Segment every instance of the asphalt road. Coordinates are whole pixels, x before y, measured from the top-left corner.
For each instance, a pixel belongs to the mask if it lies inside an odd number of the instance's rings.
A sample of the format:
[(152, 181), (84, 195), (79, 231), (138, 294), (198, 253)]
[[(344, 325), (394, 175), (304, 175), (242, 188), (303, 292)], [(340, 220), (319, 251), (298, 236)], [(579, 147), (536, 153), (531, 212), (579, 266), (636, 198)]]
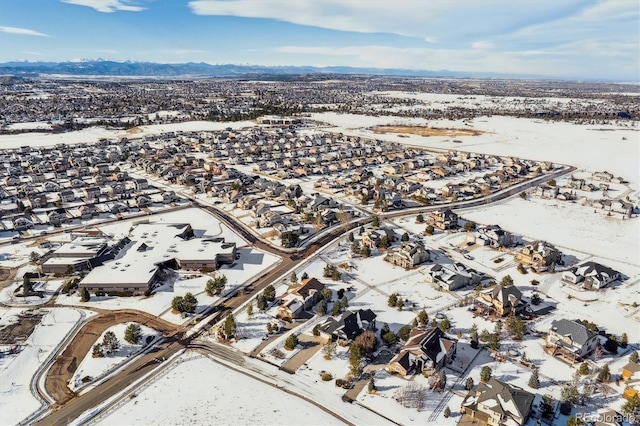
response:
[[(223, 317), (225, 311), (234, 309), (264, 289), (267, 285), (272, 284), (290, 270), (308, 258), (320, 247), (345, 234), (348, 230), (356, 228), (372, 220), (371, 216), (340, 227), (319, 237), (303, 252), (294, 253), (280, 249), (261, 241), (234, 220), (227, 217), (217, 210), (206, 206), (199, 206), (206, 209), (244, 238), (252, 245), (259, 249), (280, 255), (283, 259), (276, 267), (247, 286), (250, 290), (229, 297), (220, 306), (221, 310), (207, 320), (207, 324), (187, 339), (180, 339), (180, 335), (160, 345), (156, 351), (144, 355), (127, 365), (120, 373), (83, 395), (73, 397), (63, 405), (37, 423), (39, 425), (66, 425), (83, 413), (99, 405), (109, 398), (123, 391), (136, 381), (162, 364), (155, 360), (163, 358), (167, 359), (185, 347), (194, 339), (206, 331)], [(433, 206), (385, 213), (379, 216), (390, 218), (445, 208), (457, 208), (477, 206), (491, 203), (514, 195), (524, 190), (535, 186), (559, 175), (569, 173), (576, 169), (570, 168), (550, 175), (545, 175), (480, 199), (454, 203), (447, 205)], [(208, 313), (216, 309), (212, 307)]]
[(67, 425), (77, 418), (83, 413), (88, 411), (97, 406), (111, 397), (118, 394), (163, 363), (157, 360), (168, 359), (179, 351), (184, 348), (183, 344), (176, 340), (163, 343), (157, 349), (146, 354), (126, 366), (123, 371), (109, 379), (105, 382), (91, 390), (81, 396), (75, 397), (70, 400), (61, 407), (55, 407), (53, 411), (43, 419), (37, 422), (36, 425)]

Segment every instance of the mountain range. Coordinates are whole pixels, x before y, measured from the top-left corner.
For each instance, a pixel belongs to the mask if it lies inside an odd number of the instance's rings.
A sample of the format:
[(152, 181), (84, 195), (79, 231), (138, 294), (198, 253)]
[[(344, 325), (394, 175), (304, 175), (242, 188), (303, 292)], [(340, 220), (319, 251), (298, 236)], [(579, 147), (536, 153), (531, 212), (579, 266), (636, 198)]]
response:
[(122, 62), (103, 60), (87, 60), (76, 62), (34, 62), (20, 61), (0, 63), (0, 75), (29, 76), (45, 75), (147, 77), (213, 77), (240, 78), (262, 76), (290, 76), (314, 74), (373, 75), (419, 77), (519, 78), (541, 78), (540, 76), (515, 74), (460, 72), (444, 70), (438, 71), (384, 68), (364, 68), (341, 66), (324, 67), (302, 66), (270, 66), (248, 65), (195, 63), (195, 62), (171, 64), (126, 61)]

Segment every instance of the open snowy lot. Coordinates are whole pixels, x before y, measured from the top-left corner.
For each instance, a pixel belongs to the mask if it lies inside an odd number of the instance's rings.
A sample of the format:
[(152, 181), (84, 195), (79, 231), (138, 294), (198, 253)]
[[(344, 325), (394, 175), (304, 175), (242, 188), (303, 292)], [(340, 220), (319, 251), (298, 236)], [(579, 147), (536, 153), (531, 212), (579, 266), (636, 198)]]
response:
[(94, 381), (109, 372), (114, 370), (130, 357), (138, 354), (147, 344), (147, 340), (152, 341), (161, 335), (161, 333), (146, 326), (140, 325), (141, 331), (141, 336), (139, 342), (135, 344), (128, 343), (125, 339), (125, 331), (128, 326), (133, 323), (119, 324), (109, 328), (98, 338), (97, 342), (101, 343), (106, 333), (110, 331), (114, 333), (120, 344), (118, 350), (101, 357), (93, 357), (92, 353), (88, 353), (80, 364), (69, 384), (69, 388), (73, 391), (83, 388), (86, 384)]
[(524, 200), (516, 196), (505, 202), (475, 208), (464, 212), (464, 217), (479, 223), (491, 224), (498, 223), (503, 229), (535, 239), (544, 240), (561, 247), (565, 247), (590, 255), (596, 255), (602, 258), (625, 262), (635, 266), (640, 266), (640, 240), (636, 237), (640, 235), (640, 218), (622, 219), (615, 217), (607, 217), (600, 212), (595, 212), (592, 208), (569, 202), (557, 200), (547, 200), (534, 197)]
[(92, 143), (98, 142), (100, 139), (107, 138), (119, 139), (125, 137), (130, 138), (156, 135), (169, 132), (188, 131), (204, 131), (223, 130), (228, 127), (236, 129), (255, 126), (255, 122), (249, 121), (244, 121), (224, 123), (205, 121), (193, 121), (187, 122), (168, 124), (147, 125), (128, 130), (110, 130), (100, 126), (92, 127), (81, 130), (57, 134), (32, 132), (12, 135), (2, 135), (2, 147), (6, 149), (17, 148), (24, 146), (53, 146), (57, 144)]
[[(78, 322), (92, 313), (72, 308), (55, 308), (48, 311), (22, 346), (22, 350), (17, 355), (7, 355), (0, 358), (0, 417), (0, 424), (16, 424), (39, 408), (41, 404), (31, 392), (31, 380), (41, 366)], [(0, 315), (3, 324), (10, 322), (12, 317), (19, 314), (21, 310), (14, 309), (8, 310), (3, 308)]]
[(256, 425), (272, 424), (287, 425), (299, 425), (302, 419), (305, 424), (316, 425), (343, 424), (334, 417), (311, 404), (238, 372), (220, 365), (204, 357), (184, 356), (177, 365), (130, 399), (114, 413), (101, 420), (99, 424), (133, 424), (142, 425), (175, 424)]

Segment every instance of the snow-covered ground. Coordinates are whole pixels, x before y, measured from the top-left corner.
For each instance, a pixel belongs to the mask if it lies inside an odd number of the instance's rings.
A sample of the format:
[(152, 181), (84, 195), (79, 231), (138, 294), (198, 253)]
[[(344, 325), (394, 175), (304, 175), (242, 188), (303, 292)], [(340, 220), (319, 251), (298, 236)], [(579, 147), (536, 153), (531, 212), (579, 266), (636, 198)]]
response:
[(623, 220), (616, 217), (608, 217), (593, 208), (566, 201), (541, 199), (531, 196), (526, 200), (516, 197), (502, 203), (497, 203), (464, 211), (464, 217), (479, 223), (498, 224), (504, 229), (516, 234), (525, 235), (530, 238), (548, 241), (555, 245), (607, 259), (625, 262), (640, 267), (640, 217)]
[[(64, 338), (83, 317), (80, 310), (72, 308), (56, 308), (50, 309), (25, 342), (21, 352), (16, 355), (8, 355), (0, 358), (0, 417), (0, 424), (16, 424), (36, 410), (40, 408), (41, 404), (31, 392), (31, 380), (39, 368)], [(19, 314), (20, 310), (16, 309), (7, 310), (3, 307), (0, 311), (3, 325), (13, 316)], [(94, 314), (84, 311), (85, 317)]]
[(41, 292), (42, 296), (36, 295), (28, 296), (26, 297), (18, 296), (18, 294), (22, 294), (22, 290), (16, 291), (22, 284), (22, 279), (17, 279), (14, 283), (6, 287), (0, 291), (0, 302), (9, 305), (14, 305), (18, 306), (23, 305), (33, 305), (31, 306), (41, 305), (49, 301), (59, 287), (63, 284), (62, 280), (44, 280), (32, 279), (33, 292)]
[(5, 149), (18, 148), (24, 146), (53, 146), (57, 144), (94, 143), (104, 138), (120, 139), (124, 137), (131, 138), (148, 136), (171, 132), (205, 131), (222, 130), (228, 127), (236, 129), (255, 126), (255, 122), (248, 121), (228, 122), (191, 121), (189, 122), (149, 125), (127, 130), (110, 130), (103, 127), (91, 127), (76, 131), (55, 134), (34, 132), (11, 135), (0, 135), (0, 144)]
[(141, 331), (141, 336), (139, 342), (135, 344), (128, 343), (125, 339), (125, 330), (132, 323), (114, 325), (106, 330), (97, 340), (98, 343), (102, 342), (105, 334), (110, 331), (114, 333), (120, 344), (119, 350), (101, 357), (93, 357), (91, 352), (87, 354), (78, 367), (74, 375), (69, 384), (69, 388), (73, 391), (77, 391), (100, 377), (109, 371), (115, 369), (129, 358), (139, 353), (147, 344), (147, 340), (152, 341), (162, 334), (158, 331), (142, 325), (140, 325)]
[(101, 420), (99, 424), (129, 424), (146, 425), (169, 424), (262, 425), (264, 424), (297, 425), (301, 424), (320, 425), (343, 424), (339, 420), (315, 406), (296, 397), (282, 392), (273, 387), (213, 362), (206, 358), (186, 355), (176, 367), (168, 371), (160, 378), (138, 393), (112, 414)]

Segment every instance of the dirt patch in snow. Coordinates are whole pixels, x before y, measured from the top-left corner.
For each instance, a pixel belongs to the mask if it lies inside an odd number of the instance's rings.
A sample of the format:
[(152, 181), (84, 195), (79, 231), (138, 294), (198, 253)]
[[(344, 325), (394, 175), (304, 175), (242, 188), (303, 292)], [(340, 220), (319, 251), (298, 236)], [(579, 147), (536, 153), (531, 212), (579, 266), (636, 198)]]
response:
[(427, 137), (432, 136), (458, 137), (459, 136), (478, 136), (484, 133), (484, 132), (478, 130), (468, 129), (444, 128), (439, 128), (424, 126), (397, 126), (390, 125), (386, 126), (376, 126), (371, 129), (374, 133), (383, 134), (389, 133), (410, 134)]

